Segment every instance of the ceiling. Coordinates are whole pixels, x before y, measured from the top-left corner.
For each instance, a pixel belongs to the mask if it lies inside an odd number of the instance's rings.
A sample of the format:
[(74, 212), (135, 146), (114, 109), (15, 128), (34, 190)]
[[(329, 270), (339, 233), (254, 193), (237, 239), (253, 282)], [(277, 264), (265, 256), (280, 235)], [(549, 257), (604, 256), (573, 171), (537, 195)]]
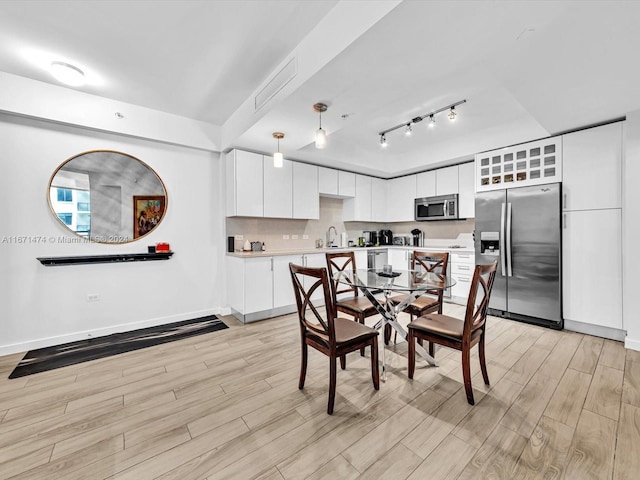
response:
[[(388, 178), (472, 158), (477, 152), (519, 143), (621, 118), (640, 107), (640, 66), (634, 50), (640, 43), (640, 1), (410, 1), (284, 0), (146, 1), (5, 1), (0, 2), (0, 71), (58, 85), (37, 60), (52, 57), (82, 67), (90, 83), (76, 90), (211, 123), (221, 127), (223, 148), (237, 147), (262, 152), (274, 152), (273, 131), (286, 132), (280, 144), (284, 157)], [(426, 121), (415, 124), (410, 138), (400, 129), (386, 135), (390, 146), (381, 149), (377, 133), (463, 99), (456, 122), (449, 122), (444, 113), (437, 116), (435, 129), (427, 129)], [(295, 67), (295, 76), (258, 110), (253, 99), (288, 62)], [(321, 121), (329, 135), (327, 149), (317, 151), (312, 143), (319, 119), (311, 107), (318, 101), (330, 106)]]

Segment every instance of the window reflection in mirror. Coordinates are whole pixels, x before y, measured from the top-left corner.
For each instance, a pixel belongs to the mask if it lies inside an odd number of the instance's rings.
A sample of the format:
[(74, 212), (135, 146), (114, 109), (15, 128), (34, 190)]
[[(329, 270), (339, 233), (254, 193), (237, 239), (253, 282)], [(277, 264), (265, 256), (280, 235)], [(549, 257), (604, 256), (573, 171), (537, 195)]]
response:
[[(104, 243), (125, 243), (146, 235), (158, 226), (166, 211), (166, 190), (160, 178), (147, 164), (132, 156), (119, 152), (102, 150), (82, 153), (69, 159), (59, 166), (52, 176), (49, 185), (48, 202), (56, 218), (73, 233), (93, 241)], [(142, 236), (139, 227), (140, 212), (136, 212), (136, 205), (141, 205), (141, 199), (153, 199), (153, 205), (162, 205), (161, 210), (156, 209), (157, 216), (147, 227)]]

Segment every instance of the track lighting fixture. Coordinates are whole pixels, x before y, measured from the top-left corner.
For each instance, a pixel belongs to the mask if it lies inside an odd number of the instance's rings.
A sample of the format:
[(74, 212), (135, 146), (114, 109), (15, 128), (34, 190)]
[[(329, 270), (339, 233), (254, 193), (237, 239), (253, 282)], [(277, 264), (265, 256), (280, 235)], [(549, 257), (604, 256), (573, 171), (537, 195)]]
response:
[(455, 110), (455, 106), (451, 106), (450, 111), (448, 115), (448, 117), (450, 121), (455, 121), (457, 114)]
[(456, 118), (458, 114), (454, 107), (466, 103), (466, 99), (465, 99), (446, 106), (420, 116), (415, 117), (408, 121), (377, 133), (380, 135), (380, 142), (383, 147), (387, 146), (386, 135), (388, 133), (403, 127), (405, 128), (405, 133), (407, 136), (411, 135), (412, 129), (412, 125), (420, 122), (425, 119), (429, 118), (428, 127), (431, 128), (435, 127), (436, 122), (435, 117), (436, 114), (449, 110), (448, 119), (453, 122)]
[(279, 147), (279, 143), (280, 139), (284, 138), (285, 134), (281, 132), (275, 132), (271, 135), (277, 139), (277, 150), (274, 154), (273, 157), (274, 167), (277, 168), (282, 168), (283, 166), (283, 155), (280, 151)]
[(313, 107), (314, 111), (319, 112), (319, 128), (316, 132), (315, 137), (315, 147), (318, 149), (323, 149), (326, 147), (327, 139), (326, 135), (326, 131), (322, 129), (321, 119), (322, 113), (326, 111), (328, 107), (323, 103), (316, 103)]

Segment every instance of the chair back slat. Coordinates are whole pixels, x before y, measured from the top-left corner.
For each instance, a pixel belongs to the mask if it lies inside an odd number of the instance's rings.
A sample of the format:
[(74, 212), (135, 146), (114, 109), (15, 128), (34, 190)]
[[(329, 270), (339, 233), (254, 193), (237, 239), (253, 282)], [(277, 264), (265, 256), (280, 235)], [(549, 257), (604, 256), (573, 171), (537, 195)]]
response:
[[(335, 312), (327, 270), (323, 267), (318, 268), (304, 267), (291, 263), (289, 264), (296, 301), (299, 321), (301, 328), (326, 338), (330, 345), (335, 345), (335, 329), (334, 324)], [(314, 300), (313, 295), (318, 289), (322, 289), (323, 293), (324, 308), (322, 308), (321, 300)]]
[(476, 265), (471, 285), (466, 308), (465, 320), (463, 338), (469, 339), (472, 332), (479, 328), (484, 327), (491, 293), (497, 269), (497, 260), (492, 263), (485, 265)]
[(336, 305), (339, 295), (349, 294), (354, 297), (358, 297), (359, 290), (356, 285), (348, 281), (348, 277), (344, 277), (343, 281), (337, 280), (337, 274), (345, 271), (356, 270), (355, 254), (351, 251), (347, 252), (327, 252), (326, 255), (327, 266), (330, 279), (333, 302)]
[[(413, 251), (411, 259), (411, 270), (422, 270), (439, 274), (446, 275), (449, 256), (448, 252), (437, 253), (418, 251)], [(437, 295), (440, 300), (443, 294), (443, 289), (434, 289), (432, 290), (426, 290), (426, 293)]]

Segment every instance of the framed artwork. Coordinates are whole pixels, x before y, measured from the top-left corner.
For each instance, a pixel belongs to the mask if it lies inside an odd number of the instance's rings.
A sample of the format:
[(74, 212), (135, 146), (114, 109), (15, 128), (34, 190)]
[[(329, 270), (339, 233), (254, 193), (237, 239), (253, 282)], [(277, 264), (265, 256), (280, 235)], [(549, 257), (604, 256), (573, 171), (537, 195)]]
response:
[(134, 239), (143, 236), (155, 228), (162, 218), (164, 214), (166, 203), (166, 197), (163, 195), (142, 195), (133, 197), (133, 225)]

